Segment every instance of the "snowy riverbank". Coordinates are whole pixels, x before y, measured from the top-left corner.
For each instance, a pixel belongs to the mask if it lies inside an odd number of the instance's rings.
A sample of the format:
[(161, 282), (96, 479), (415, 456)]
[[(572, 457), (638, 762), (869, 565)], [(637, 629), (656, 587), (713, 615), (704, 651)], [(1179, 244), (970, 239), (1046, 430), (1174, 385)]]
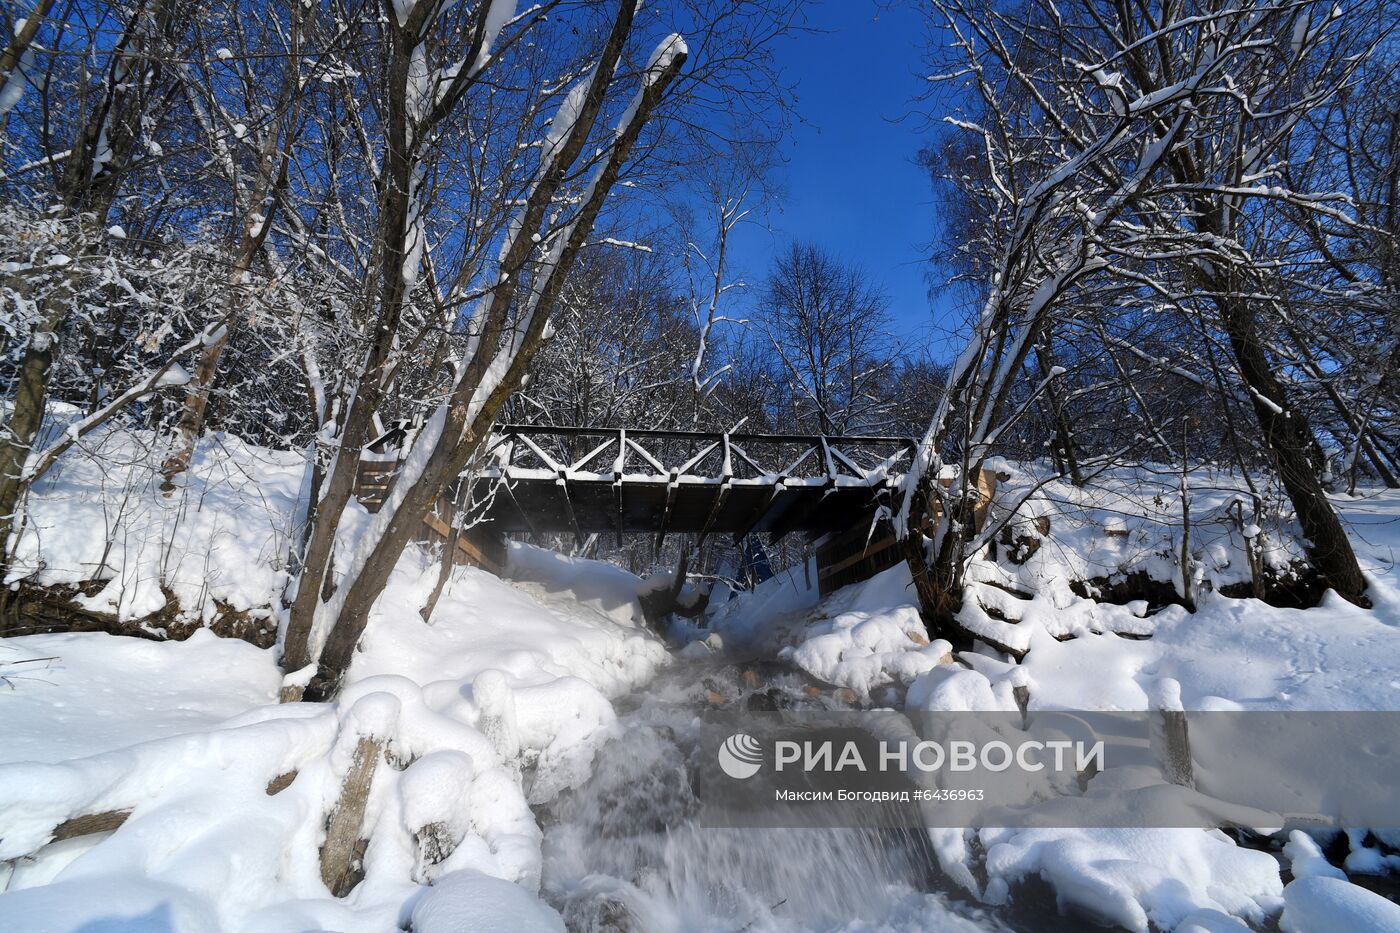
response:
[[(667, 651), (622, 607), (635, 602), (636, 578), (572, 567), (572, 579), (512, 586), (476, 569), (462, 569), (427, 626), (416, 611), (437, 567), (420, 558), (401, 564), (343, 694), (333, 705), (275, 703), (281, 679), (272, 651), (200, 633), (185, 642), (154, 642), (95, 633), (20, 637), (2, 642), (13, 685), (0, 696), (5, 741), (0, 744), (0, 859), (19, 859), (3, 869), (8, 892), (0, 897), (0, 928), (31, 931), (109, 928), (260, 931), (322, 929), (381, 931), (418, 919), (418, 929), (502, 929), (492, 923), (508, 917), (511, 929), (558, 929), (557, 918), (532, 898), (540, 879), (540, 830), (529, 807), (582, 780), (615, 719), (609, 699), (641, 685), (668, 661)], [(363, 736), (382, 741), (387, 763), (375, 770), (363, 820), (363, 879), (347, 898), (331, 897), (317, 864), (318, 838)], [(86, 814), (130, 812), (118, 830), (43, 845), (58, 825)], [(591, 582), (590, 595), (576, 601), (569, 586)]]
[[(1203, 527), (1197, 609), (1100, 602), (1075, 593), (1066, 580), (1141, 570), (1170, 580), (1171, 517), (1148, 514), (1160, 494), (1118, 486), (1114, 510), (1137, 509), (1126, 536), (1109, 542), (1084, 530), (1107, 520), (1080, 507), (1076, 524), (1061, 513), (1074, 491), (1051, 488), (1031, 507), (1051, 514), (1052, 533), (1028, 559), (979, 561), (964, 621), (1013, 631), (1026, 652), (1021, 662), (989, 648), (957, 652), (925, 637), (902, 565), (819, 601), (800, 566), (729, 602), (712, 606), (706, 629), (677, 626), (692, 643), (674, 658), (645, 626), (637, 597), (647, 584), (615, 566), (512, 545), (510, 583), (475, 569), (459, 569), (426, 625), (418, 612), (438, 570), (428, 555), (411, 548), (379, 602), (342, 694), (333, 704), (280, 703), (275, 652), (200, 630), (186, 641), (155, 641), (90, 632), (0, 639), (0, 879), (0, 928), (32, 931), (125, 928), (182, 931), (561, 929), (562, 918), (540, 898), (547, 857), (554, 860), (554, 904), (596, 903), (590, 871), (612, 864), (611, 896), (641, 897), (632, 908), (687, 930), (703, 908), (698, 878), (731, 879), (757, 907), (784, 875), (740, 877), (686, 859), (741, 858), (736, 840), (702, 839), (689, 824), (665, 852), (629, 847), (638, 865), (663, 855), (676, 884), (646, 881), (581, 837), (596, 815), (567, 793), (596, 779), (593, 796), (669, 773), (673, 744), (704, 703), (739, 707), (774, 684), (729, 670), (716, 692), (701, 682), (731, 657), (770, 659), (823, 684), (819, 702), (916, 710), (1017, 710), (1017, 688), (1031, 709), (1143, 710), (1166, 692), (1193, 710), (1400, 710), (1400, 493), (1338, 498), (1371, 582), (1375, 609), (1363, 610), (1330, 596), (1316, 609), (1283, 609), (1214, 591), (1240, 581), (1241, 542), (1224, 519)], [(991, 829), (930, 832), (941, 892), (919, 890), (920, 862), (906, 864), (876, 913), (899, 930), (1010, 923), (1029, 882), (1050, 883), (1061, 906), (1133, 930), (1233, 930), (1270, 925), (1310, 933), (1321, 915), (1389, 930), (1399, 909), (1351, 881), (1395, 869), (1397, 838), (1385, 832), (1256, 840), (1192, 829)], [(78, 459), (40, 489), (22, 553), (46, 583), (98, 582), (92, 604), (129, 618), (173, 592), (194, 624), (226, 604), (271, 620), (298, 488), (294, 458), (213, 437), (181, 492), (168, 500), (150, 485), (113, 500)], [(327, 887), (321, 853), (356, 774), (365, 779), (340, 897)], [(828, 839), (819, 850), (834, 859), (872, 859), (856, 888), (879, 888), (884, 854)], [(1088, 786), (1130, 808), (1144, 788), (1108, 772)], [(103, 440), (124, 450), (134, 474), (156, 455), (136, 437)], [(1229, 511), (1230, 492), (1203, 494), (1197, 516)], [(620, 737), (623, 759), (598, 772), (598, 749)], [(548, 845), (540, 814), (563, 820)], [(377, 766), (361, 774), (364, 747), (373, 747)], [(1277, 553), (1292, 553), (1281, 523)], [(774, 908), (773, 929), (794, 927)], [(800, 681), (778, 687), (802, 697)]]

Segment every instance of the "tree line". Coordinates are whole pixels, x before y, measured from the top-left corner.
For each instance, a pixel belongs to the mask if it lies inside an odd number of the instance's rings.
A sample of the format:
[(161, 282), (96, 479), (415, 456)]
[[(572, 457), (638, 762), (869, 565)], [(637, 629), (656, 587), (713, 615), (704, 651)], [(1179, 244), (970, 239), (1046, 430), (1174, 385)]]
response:
[[(967, 520), (970, 479), (992, 454), (1046, 452), (1064, 477), (1080, 485), (1107, 463), (1151, 461), (1181, 466), (1186, 497), (1186, 466), (1209, 461), (1236, 468), (1251, 486), (1258, 520), (1276, 487), (1301, 530), (1309, 564), (1322, 581), (1350, 601), (1366, 605), (1366, 581), (1328, 492), (1354, 490), (1359, 480), (1396, 487), (1400, 462), (1400, 281), (1397, 277), (1397, 83), (1394, 3), (1179, 0), (1132, 4), (1113, 0), (927, 0), (922, 5), (935, 40), (929, 56), (930, 100), (944, 127), (922, 158), (938, 185), (952, 235), (942, 260), (971, 301), (969, 332), (905, 484), (898, 524), (926, 617), (934, 628), (954, 633), (966, 564), (994, 530), (975, 533)], [(944, 465), (955, 465), (962, 480), (946, 493), (933, 479)]]
[[(476, 463), (495, 421), (921, 437), (893, 518), (932, 630), (955, 631), (965, 568), (995, 530), (971, 528), (972, 480), (990, 457), (1043, 458), (1070, 483), (1086, 484), (1109, 463), (1225, 463), (1257, 486), (1254, 510), (1263, 515), (1276, 488), (1301, 527), (1313, 569), (1346, 599), (1364, 603), (1366, 583), (1328, 492), (1400, 481), (1400, 308), (1396, 243), (1397, 93), (1394, 3), (1189, 0), (919, 0), (929, 25), (927, 112), (936, 126), (921, 157), (939, 195), (933, 284), (963, 296), (969, 316), (947, 349), (896, 334), (891, 306), (870, 275), (823, 246), (817, 230), (782, 245), (769, 269), (742, 269), (735, 244), (779, 196), (769, 189), (791, 97), (772, 47), (804, 23), (801, 0), (543, 0), (319, 0), (315, 3), (136, 0), (128, 4), (43, 1), (7, 9), (8, 41), (0, 55), (0, 285), (5, 417), (0, 436), (0, 572), (9, 568), (29, 491), (77, 444), (109, 424), (142, 424), (166, 439), (157, 471), (166, 494), (178, 492), (200, 437), (213, 428), (307, 454), (305, 513), (290, 549), (280, 637), (287, 671), (315, 670), (307, 696), (333, 695), (387, 577), (442, 489)], [(394, 420), (409, 426), (395, 489), (348, 554), (337, 552), (361, 454)], [(961, 478), (948, 490), (934, 480), (948, 466)]]

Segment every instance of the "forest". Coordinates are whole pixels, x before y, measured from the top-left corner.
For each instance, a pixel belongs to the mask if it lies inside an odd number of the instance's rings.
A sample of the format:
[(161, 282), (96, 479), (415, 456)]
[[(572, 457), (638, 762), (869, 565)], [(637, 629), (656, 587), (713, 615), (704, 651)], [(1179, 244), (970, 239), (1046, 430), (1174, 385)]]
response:
[[(0, 928), (20, 930), (1068, 930), (1084, 919), (1132, 930), (1397, 930), (1400, 829), (1364, 809), (1337, 818), (1284, 768), (1292, 796), (1244, 800), (1188, 747), (1147, 779), (1135, 764), (1040, 787), (1015, 815), (849, 829), (726, 828), (697, 773), (720, 727), (747, 739), (742, 713), (992, 713), (1083, 710), (1162, 714), (1171, 731), (1193, 713), (1356, 714), (1379, 743), (1400, 704), (1400, 7), (1392, 0), (841, 0), (17, 0), (5, 3), (0, 105), (0, 747)], [(790, 227), (783, 211), (825, 193), (793, 189), (826, 102), (807, 103), (810, 69), (869, 68), (850, 22), (918, 23), (894, 44), (919, 91), (860, 104), (890, 114), (918, 176), (920, 302), (892, 289), (866, 243), (894, 208), (869, 204), (869, 229)], [(512, 474), (501, 426), (618, 431), (616, 460), (574, 435)], [(731, 487), (759, 497), (752, 518), (712, 534)], [(584, 528), (569, 490), (596, 489), (618, 516)], [(671, 530), (675, 501), (702, 485), (709, 518)], [(535, 514), (512, 476), (560, 489), (562, 507)], [(651, 481), (657, 512), (624, 520), (624, 494)], [(891, 460), (859, 459), (862, 438), (900, 445)], [(1338, 757), (1394, 760), (1359, 739)], [(788, 453), (781, 465), (756, 462), (762, 437)], [(848, 62), (800, 51), (828, 36)], [(529, 532), (491, 527), (510, 503)], [(764, 848), (812, 877), (753, 859)], [(1166, 800), (1204, 821), (1171, 823)]]

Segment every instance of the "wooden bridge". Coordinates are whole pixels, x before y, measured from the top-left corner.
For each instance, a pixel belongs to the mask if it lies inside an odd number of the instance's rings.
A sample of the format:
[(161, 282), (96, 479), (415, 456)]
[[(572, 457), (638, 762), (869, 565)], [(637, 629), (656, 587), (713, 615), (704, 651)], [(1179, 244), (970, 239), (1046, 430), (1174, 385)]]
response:
[[(750, 533), (765, 533), (776, 539), (795, 531), (826, 538), (817, 555), (823, 590), (862, 578), (899, 560), (887, 523), (871, 534), (871, 523), (880, 504), (894, 508), (896, 487), (910, 461), (916, 442), (907, 438), (698, 432), (694, 431), (504, 425), (496, 428), (476, 469), (443, 494), (423, 529), (426, 540), (455, 539), (461, 561), (495, 567), (503, 555), (499, 538), (507, 533), (572, 534), (581, 543), (590, 534), (650, 533), (662, 540), (669, 533), (728, 534), (737, 542)], [(361, 461), (357, 496), (373, 512), (395, 480), (398, 463), (386, 449), (372, 450), (376, 458)], [(471, 535), (452, 534), (453, 517), (466, 508), (477, 523)], [(979, 522), (996, 480), (983, 476)]]
[(737, 539), (757, 531), (778, 537), (794, 531), (821, 532), (845, 529), (870, 516), (877, 503), (886, 498), (913, 450), (913, 440), (899, 438), (811, 436), (501, 425), (488, 446), (484, 465), (472, 481), (471, 502), (501, 532), (571, 532), (581, 539), (590, 533), (650, 532), (662, 538), (669, 533), (728, 534)]
[[(572, 533), (580, 539), (591, 533), (651, 532), (661, 538), (670, 533), (731, 534), (736, 540), (756, 531), (780, 537), (793, 531), (820, 532), (843, 530), (869, 517), (878, 502), (887, 500), (915, 445), (907, 438), (821, 436), (507, 425), (496, 428), (477, 470), (445, 493), (442, 505), (454, 512), (466, 507), (500, 533)], [(361, 464), (356, 493), (363, 504), (375, 511), (395, 479), (398, 462), (377, 450)]]

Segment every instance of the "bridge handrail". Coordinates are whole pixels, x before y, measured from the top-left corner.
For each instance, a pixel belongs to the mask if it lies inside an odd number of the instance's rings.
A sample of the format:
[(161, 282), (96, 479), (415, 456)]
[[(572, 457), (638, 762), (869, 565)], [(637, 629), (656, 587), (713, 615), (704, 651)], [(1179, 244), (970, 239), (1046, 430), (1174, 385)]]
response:
[(636, 429), (632, 428), (531, 425), (497, 425), (491, 432), (498, 437), (511, 434), (526, 435), (562, 435), (586, 437), (599, 437), (616, 435), (624, 431), (628, 437), (702, 441), (719, 439), (727, 435), (731, 441), (785, 444), (820, 444), (822, 440), (837, 444), (893, 444), (912, 449), (917, 446), (917, 440), (910, 437), (892, 437), (857, 435), (783, 434), (768, 434), (749, 432), (695, 431), (667, 429)]

